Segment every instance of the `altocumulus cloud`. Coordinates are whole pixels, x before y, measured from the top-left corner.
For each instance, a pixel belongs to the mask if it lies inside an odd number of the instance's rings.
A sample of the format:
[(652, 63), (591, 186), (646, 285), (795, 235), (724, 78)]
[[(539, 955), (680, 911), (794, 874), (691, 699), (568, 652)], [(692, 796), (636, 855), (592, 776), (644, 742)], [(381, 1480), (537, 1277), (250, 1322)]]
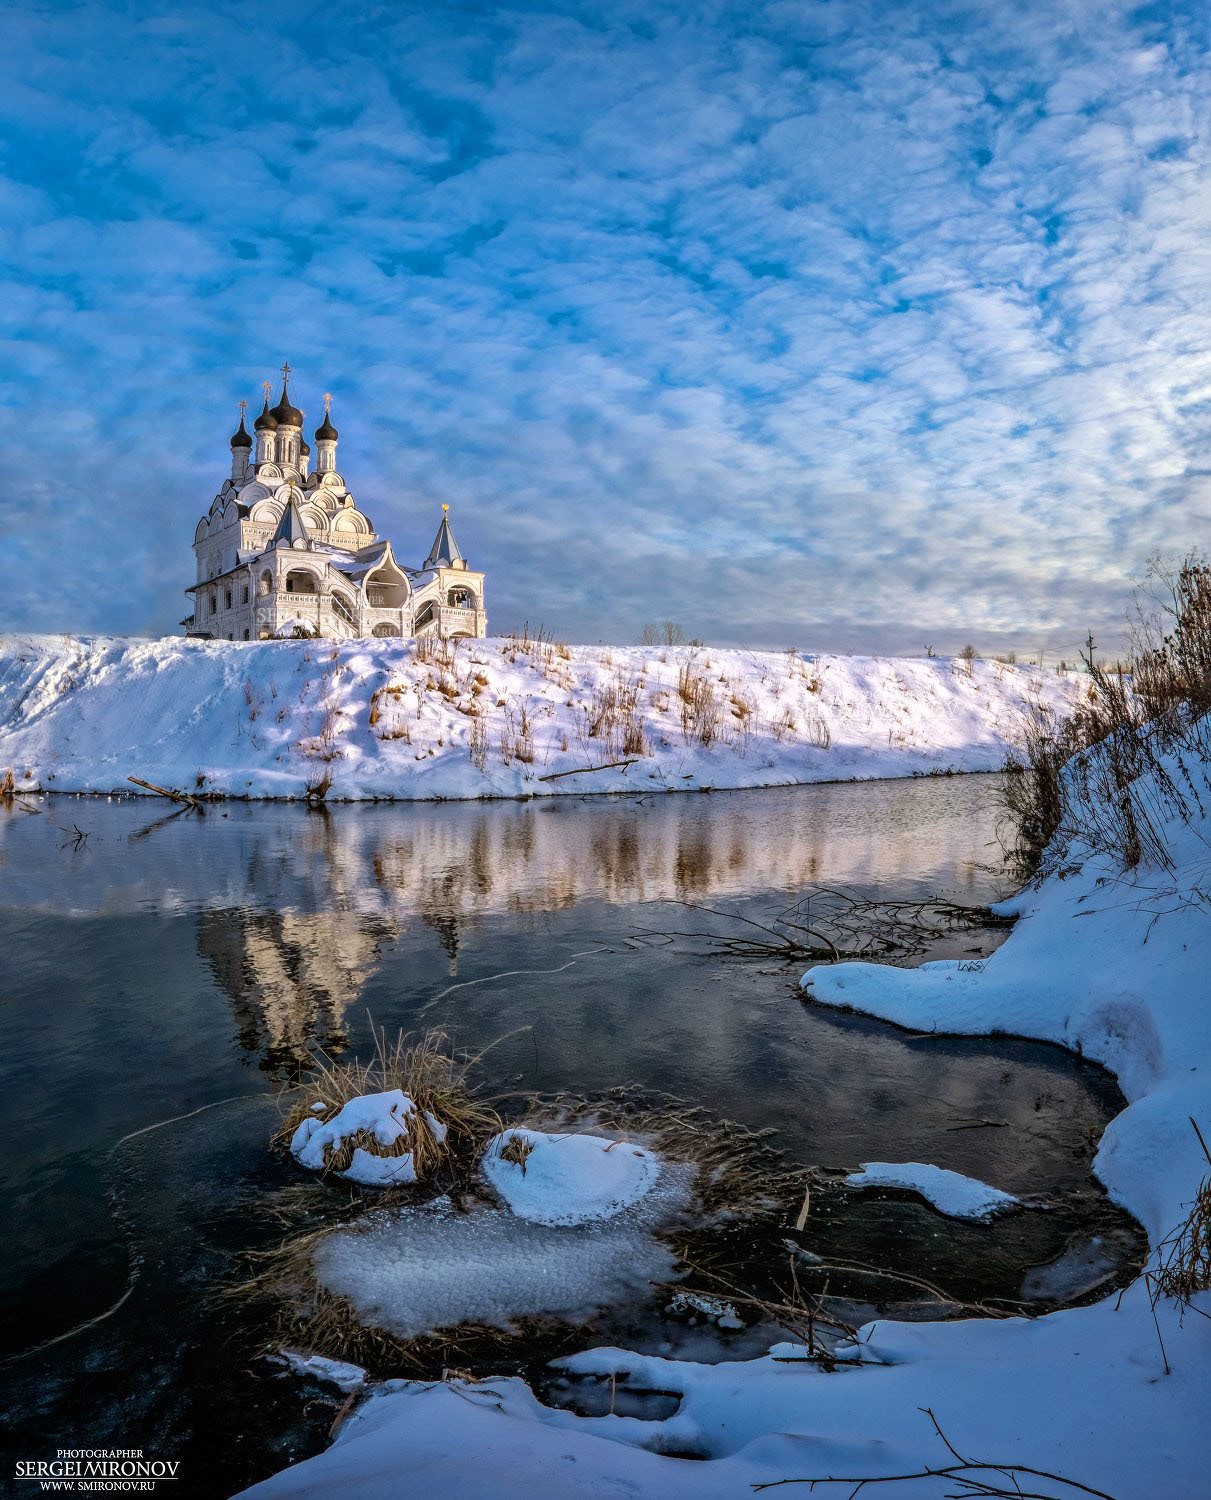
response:
[(171, 631), (183, 611), (193, 525), (222, 479), (235, 405), (287, 356), (310, 417), (324, 388), (334, 391), (345, 474), (379, 526), (419, 561), (446, 500), (474, 563), (489, 567), (493, 627), (540, 620), (577, 639), (631, 638), (643, 620), (668, 616), (712, 640), (876, 650), (977, 645), (1070, 650), (1088, 626), (1111, 639), (1143, 558), (1199, 542), (1211, 517), (1211, 65), (1206, 5), (1030, 0), (1017, 4), (779, 0), (767, 3), (343, 4), (52, 4), (6, 7), (0, 23), (0, 224), (6, 472), (1, 501), (6, 563), (0, 618), (6, 627)]

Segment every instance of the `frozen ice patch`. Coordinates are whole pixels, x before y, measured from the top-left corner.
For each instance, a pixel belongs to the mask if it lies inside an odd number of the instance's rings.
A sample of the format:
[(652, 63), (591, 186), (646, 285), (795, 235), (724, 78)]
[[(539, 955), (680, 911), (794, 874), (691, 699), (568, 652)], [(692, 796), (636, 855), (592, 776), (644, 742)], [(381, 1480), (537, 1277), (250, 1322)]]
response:
[(661, 1158), (655, 1152), (631, 1143), (588, 1134), (539, 1132), (517, 1127), (501, 1132), (487, 1145), (481, 1165), (486, 1179), (515, 1215), (536, 1223), (551, 1225), (572, 1225), (609, 1217), (638, 1202), (653, 1188), (661, 1175)]
[(918, 1193), (942, 1214), (958, 1218), (985, 1219), (1019, 1206), (1020, 1199), (973, 1178), (928, 1164), (868, 1162), (863, 1164), (862, 1170), (844, 1178), (845, 1184), (852, 1187), (884, 1187), (903, 1188)]
[(693, 1168), (667, 1165), (640, 1202), (609, 1217), (573, 1226), (535, 1223), (506, 1210), (479, 1208), (467, 1213), (456, 1213), (448, 1198), (375, 1215), (362, 1226), (334, 1231), (315, 1251), (316, 1276), (329, 1291), (348, 1300), (361, 1321), (405, 1339), (467, 1323), (511, 1329), (518, 1319), (542, 1314), (575, 1323), (584, 1322), (602, 1308), (646, 1294), (651, 1284), (677, 1279), (676, 1257), (651, 1232), (689, 1206)]

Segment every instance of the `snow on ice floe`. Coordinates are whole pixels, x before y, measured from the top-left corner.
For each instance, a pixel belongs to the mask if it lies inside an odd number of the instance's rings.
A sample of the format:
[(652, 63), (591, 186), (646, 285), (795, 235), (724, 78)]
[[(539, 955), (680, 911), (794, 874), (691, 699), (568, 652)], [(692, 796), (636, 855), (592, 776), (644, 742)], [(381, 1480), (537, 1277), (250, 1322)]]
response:
[(580, 1133), (544, 1133), (515, 1126), (492, 1139), (484, 1153), (481, 1167), (490, 1185), (515, 1215), (532, 1222), (550, 1225), (571, 1225), (608, 1217), (638, 1202), (654, 1187), (661, 1174), (662, 1159), (650, 1149), (615, 1139)]
[(867, 1162), (862, 1164), (862, 1170), (844, 1178), (846, 1186), (904, 1188), (918, 1193), (943, 1215), (956, 1218), (987, 1219), (1021, 1206), (1021, 1199), (978, 1180), (953, 1171), (922, 1163)]
[(348, 1394), (361, 1388), (366, 1384), (367, 1373), (364, 1368), (352, 1363), (333, 1359), (317, 1354), (288, 1349), (282, 1349), (278, 1358), (297, 1373), (334, 1386), (343, 1393)]
[(407, 1339), (462, 1324), (481, 1324), (508, 1329), (525, 1317), (546, 1315), (578, 1324), (602, 1308), (647, 1293), (651, 1285), (677, 1279), (676, 1257), (651, 1231), (688, 1207), (694, 1169), (678, 1165), (664, 1168), (657, 1183), (636, 1203), (607, 1217), (574, 1225), (537, 1223), (506, 1210), (481, 1207), (458, 1213), (447, 1197), (375, 1216), (369, 1223), (332, 1232), (316, 1251), (314, 1265), (320, 1281), (329, 1291), (348, 1300), (361, 1321)]
[[(408, 1095), (397, 1089), (353, 1098), (326, 1122), (312, 1115), (302, 1119), (291, 1140), (290, 1152), (301, 1165), (316, 1170), (324, 1170), (332, 1153), (337, 1152), (348, 1138), (365, 1131), (385, 1150), (391, 1150), (415, 1128), (416, 1106)], [(417, 1175), (412, 1151), (385, 1156), (358, 1144), (347, 1169), (336, 1174), (365, 1186), (390, 1186), (416, 1182)], [(439, 1141), (445, 1138), (446, 1127), (427, 1111), (423, 1118)]]

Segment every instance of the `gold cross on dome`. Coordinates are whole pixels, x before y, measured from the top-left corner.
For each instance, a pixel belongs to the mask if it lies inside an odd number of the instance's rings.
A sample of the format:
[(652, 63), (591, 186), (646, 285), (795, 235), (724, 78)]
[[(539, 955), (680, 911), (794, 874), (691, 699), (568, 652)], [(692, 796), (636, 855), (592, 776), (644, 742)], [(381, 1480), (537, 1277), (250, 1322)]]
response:
[(240, 410), (241, 421), (243, 420), (247, 409), (247, 403), (245, 400), (241, 399), (239, 403), (239, 412)]
[(268, 401), (268, 397), (271, 392), (272, 386), (272, 382), (267, 380), (262, 382), (266, 405)]
[(292, 369), (286, 361), (281, 368), (281, 372), (283, 376), (283, 384), (287, 383)]
[(329, 414), (332, 400), (332, 394), (326, 392), (323, 396), (325, 416)]

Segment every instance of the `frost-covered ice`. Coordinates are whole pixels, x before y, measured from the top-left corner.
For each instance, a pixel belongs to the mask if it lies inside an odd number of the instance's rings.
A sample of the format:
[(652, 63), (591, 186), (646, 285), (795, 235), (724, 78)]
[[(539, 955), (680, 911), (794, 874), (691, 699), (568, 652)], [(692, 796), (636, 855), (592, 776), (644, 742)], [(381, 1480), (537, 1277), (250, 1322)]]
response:
[[(533, 1222), (551, 1225), (569, 1225), (608, 1217), (638, 1202), (655, 1185), (661, 1173), (661, 1158), (650, 1149), (615, 1139), (580, 1133), (545, 1133), (516, 1126), (493, 1138), (483, 1154), (482, 1169), (491, 1187), (515, 1214)], [(513, 1141), (529, 1152), (523, 1162), (507, 1158), (500, 1153)]]
[[(300, 1164), (315, 1170), (323, 1170), (332, 1154), (350, 1137), (363, 1133), (370, 1135), (385, 1150), (392, 1148), (414, 1128), (416, 1108), (410, 1097), (397, 1089), (374, 1094), (358, 1096), (348, 1101), (326, 1122), (312, 1116), (304, 1117), (295, 1131), (290, 1144), (291, 1153)], [(409, 1151), (394, 1155), (384, 1155), (359, 1145), (354, 1149), (348, 1168), (336, 1174), (363, 1185), (372, 1186), (400, 1185), (417, 1181), (413, 1152)], [(431, 1131), (440, 1142), (445, 1136), (445, 1126), (426, 1111), (424, 1117)]]
[[(1205, 1433), (1211, 1363), (1211, 1293), (1198, 1293), (1187, 1315), (1163, 1297), (1152, 1307), (1146, 1283), (1139, 1279), (1120, 1296), (1040, 1317), (868, 1325), (842, 1350), (843, 1368), (824, 1374), (793, 1344), (746, 1363), (707, 1365), (597, 1347), (565, 1361), (572, 1374), (618, 1377), (633, 1387), (679, 1394), (677, 1413), (656, 1423), (615, 1415), (585, 1418), (544, 1406), (518, 1378), (495, 1379), (482, 1388), (419, 1384), (368, 1399), (326, 1452), (253, 1488), (258, 1500), (392, 1500), (405, 1490), (446, 1500), (560, 1500), (571, 1492), (591, 1500), (735, 1500), (759, 1484), (812, 1475), (894, 1475), (952, 1461), (922, 1410), (931, 1410), (961, 1452), (994, 1462), (1027, 1464), (1072, 1478), (1122, 1500), (1202, 1500), (1208, 1493)], [(804, 981), (817, 1002), (854, 1007), (913, 1028), (978, 1035), (996, 1030), (1056, 1041), (1114, 1069), (1129, 1103), (1102, 1136), (1094, 1167), (1111, 1196), (1141, 1220), (1154, 1246), (1183, 1219), (1208, 1167), (1188, 1120), (1211, 1122), (1211, 925), (1207, 909), (1211, 816), (1167, 829), (1173, 874), (1142, 868), (1124, 878), (1101, 856), (1074, 849), (1066, 871), (1017, 898), (1020, 924), (980, 970), (942, 963), (911, 971), (856, 963), (814, 968)], [(945, 1486), (931, 1480), (894, 1490), (935, 1500)], [(696, 1454), (703, 1463), (669, 1458), (668, 1452)]]
[(652, 1233), (653, 1227), (682, 1211), (688, 1202), (693, 1173), (689, 1168), (668, 1167), (642, 1201), (608, 1218), (573, 1226), (534, 1223), (505, 1210), (482, 1207), (458, 1213), (447, 1198), (375, 1216), (370, 1225), (335, 1231), (320, 1244), (315, 1257), (315, 1271), (328, 1290), (349, 1300), (362, 1321), (406, 1338), (468, 1322), (507, 1328), (526, 1316), (547, 1315), (577, 1323), (607, 1306), (647, 1293), (651, 1284), (676, 1279), (676, 1258)]
[(986, 1219), (1020, 1206), (1021, 1199), (973, 1178), (929, 1164), (869, 1162), (862, 1164), (862, 1170), (843, 1179), (851, 1187), (880, 1187), (903, 1188), (920, 1194), (942, 1214), (959, 1218)]
[[(755, 786), (998, 769), (1018, 734), (1024, 706), (1036, 700), (1065, 711), (1085, 689), (1076, 675), (992, 662), (856, 657), (693, 648), (553, 647), (489, 640), (460, 643), (448, 667), (418, 658), (413, 643), (388, 641), (231, 643), (215, 641), (9, 636), (0, 638), (0, 768), (12, 767), (18, 790), (132, 792), (129, 774), (166, 786), (256, 798), (305, 796), (308, 788), (327, 778), (329, 799), (506, 797)], [(681, 670), (697, 673), (712, 707), (709, 744), (682, 725)], [(601, 703), (633, 695), (632, 739), (642, 737), (642, 751), (622, 754), (619, 723), (592, 736), (587, 725), (602, 720)], [(488, 748), (479, 765), (472, 757), (472, 729), (479, 723)], [(532, 731), (524, 745), (517, 738), (523, 707)]]

